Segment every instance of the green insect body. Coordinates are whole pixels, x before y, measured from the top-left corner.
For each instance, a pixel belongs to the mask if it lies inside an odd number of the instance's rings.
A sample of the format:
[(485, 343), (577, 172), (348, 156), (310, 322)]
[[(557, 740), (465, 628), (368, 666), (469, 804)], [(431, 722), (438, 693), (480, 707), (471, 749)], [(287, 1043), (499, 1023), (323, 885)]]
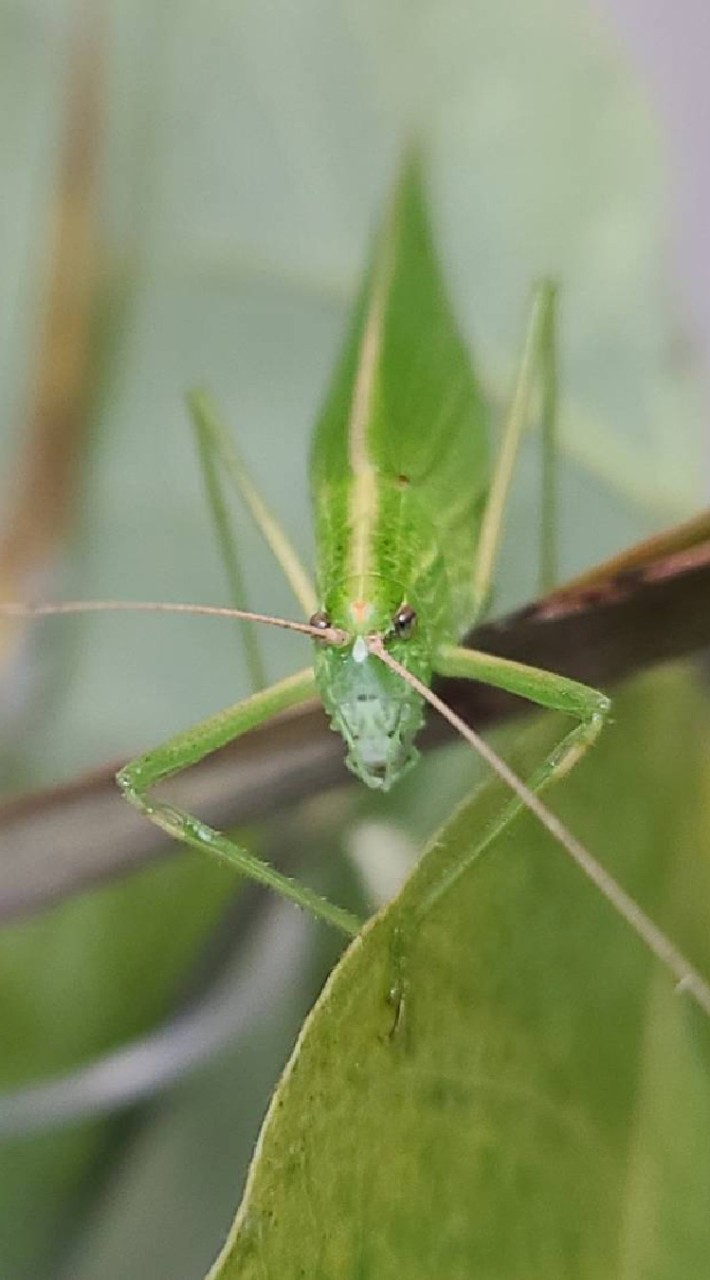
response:
[[(418, 757), (413, 742), (423, 720), (422, 696), (374, 657), (363, 643), (365, 636), (379, 634), (395, 658), (428, 686), (440, 644), (453, 642), (475, 619), (471, 569), (486, 490), (485, 410), (465, 350), (444, 295), (416, 168), (405, 170), (387, 216), (346, 347), (313, 442), (312, 483), (318, 552), (317, 589), (323, 618), (350, 636), (347, 647), (318, 646), (315, 668), (319, 692), (332, 724), (347, 742), (349, 767), (369, 786), (388, 789)], [(397, 620), (402, 610), (414, 612), (407, 626)]]
[[(211, 511), (237, 608), (114, 602), (67, 602), (57, 605), (0, 604), (0, 612), (17, 616), (125, 608), (228, 615), (241, 621), (254, 692), (126, 764), (116, 779), (128, 802), (172, 837), (223, 862), (300, 905), (347, 934), (356, 934), (362, 921), (281, 872), (199, 818), (160, 797), (158, 785), (281, 712), (304, 705), (318, 689), (332, 725), (344, 736), (349, 767), (370, 787), (388, 789), (416, 759), (415, 741), (427, 700), (505, 781), (512, 795), (508, 804), (430, 889), (421, 911), (431, 910), (524, 808), (531, 812), (708, 1015), (710, 988), (687, 960), (539, 798), (539, 792), (567, 774), (595, 742), (609, 713), (610, 700), (601, 692), (555, 673), (459, 646), (459, 637), (480, 617), (488, 601), (514, 465), (534, 386), (539, 382), (543, 451), (543, 563), (550, 567), (555, 443), (554, 288), (547, 282), (536, 289), (517, 379), (494, 463), (488, 468), (486, 408), (449, 308), (425, 210), (420, 164), (412, 158), (402, 170), (314, 440), (311, 467), (318, 559), (315, 585), (249, 476), (209, 396), (196, 391), (189, 399)], [(433, 674), (480, 681), (572, 718), (574, 725), (526, 783), (430, 689)], [(241, 567), (223, 490), (225, 480), (233, 486), (275, 554), (306, 616), (316, 610), (309, 625), (244, 610)], [(315, 639), (314, 665), (267, 687), (250, 626), (261, 621), (306, 632)]]

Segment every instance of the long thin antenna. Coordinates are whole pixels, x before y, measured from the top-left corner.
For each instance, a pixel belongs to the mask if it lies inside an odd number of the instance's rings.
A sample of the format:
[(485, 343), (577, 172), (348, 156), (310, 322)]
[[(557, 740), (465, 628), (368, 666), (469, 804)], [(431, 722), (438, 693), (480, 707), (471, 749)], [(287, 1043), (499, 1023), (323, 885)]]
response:
[(123, 612), (184, 614), (195, 616), (228, 618), (266, 624), (307, 635), (329, 644), (339, 646), (347, 642), (347, 634), (336, 627), (320, 627), (275, 616), (227, 607), (165, 602), (132, 601), (63, 601), (55, 603), (30, 603), (0, 602), (0, 616), (26, 618), (104, 612)]
[(431, 690), (386, 651), (380, 636), (370, 636), (367, 640), (369, 650), (420, 694), (478, 753), (496, 774), (501, 778), (568, 854), (580, 869), (622, 917), (650, 951), (677, 979), (678, 989), (689, 993), (701, 1009), (710, 1017), (710, 986), (671, 941), (593, 856), (490, 746)]

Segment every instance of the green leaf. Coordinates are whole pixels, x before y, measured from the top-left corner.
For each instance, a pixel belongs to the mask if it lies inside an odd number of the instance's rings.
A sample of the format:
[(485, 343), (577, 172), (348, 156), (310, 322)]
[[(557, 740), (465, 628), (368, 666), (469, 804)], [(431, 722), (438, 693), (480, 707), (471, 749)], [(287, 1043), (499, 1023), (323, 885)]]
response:
[[(460, 857), (504, 797), (495, 783), (466, 803), (433, 842), (405, 889), (346, 952), (307, 1022), (269, 1110), (232, 1236), (209, 1280), (322, 1277), (520, 1280), (609, 1280), (613, 1276), (703, 1280), (710, 1245), (707, 1197), (710, 1182), (710, 1028), (531, 818), (524, 817), (409, 936), (412, 913), (441, 869)], [(710, 836), (710, 815), (695, 746), (709, 731), (708, 707), (692, 679), (673, 674), (639, 681), (618, 702), (624, 736), (612, 732), (554, 798), (555, 807), (685, 946), (707, 942), (709, 870), (695, 859), (696, 840)], [(549, 720), (527, 732), (521, 754), (528, 767), (551, 743)], [(388, 996), (404, 945), (408, 989), (398, 1026)], [(682, 828), (668, 819), (668, 798), (686, 816)], [(665, 749), (671, 725), (677, 737), (672, 760)], [(627, 734), (638, 738), (631, 757)]]
[[(481, 0), (304, 0), (303, 4), (173, 5), (120, 0), (106, 29), (105, 197), (100, 235), (106, 251), (105, 370), (64, 579), (46, 584), (54, 595), (221, 600), (223, 588), (182, 403), (188, 385), (205, 381), (214, 389), (269, 500), (304, 549), (310, 544), (306, 465), (311, 429), (339, 347), (373, 223), (412, 113), (431, 130), (433, 218), (437, 244), (467, 344), (498, 403), (507, 395), (530, 281), (546, 272), (561, 280), (563, 367), (562, 566), (571, 573), (691, 508), (702, 488), (705, 412), (691, 369), (677, 359), (676, 324), (663, 271), (664, 175), (656, 122), (630, 69), (584, 7), (565, 0), (520, 0), (514, 7)], [(87, 1151), (83, 1129), (5, 1146), (0, 1195), (14, 1233), (12, 1257), (3, 1223), (0, 1270), (13, 1280), (50, 1272), (39, 1251), (75, 1243), (67, 1275), (106, 1280), (149, 1272), (152, 1280), (191, 1280), (215, 1249), (229, 1219), (217, 1185), (222, 1167), (242, 1176), (236, 1138), (245, 1132), (243, 1077), (272, 1080), (275, 1058), (256, 1049), (229, 1089), (215, 1090), (212, 1075), (153, 1110), (151, 1120), (181, 1178), (161, 1177), (146, 1142), (126, 1138), (121, 1167), (125, 1196), (96, 1172), (114, 1172), (120, 1155), (106, 1127)], [(199, 931), (175, 948), (164, 939), (212, 893), (178, 863), (115, 889), (118, 905), (108, 928), (103, 896), (52, 915), (29, 942), (12, 930), (0, 955), (4, 1054), (12, 1044), (13, 1078), (30, 1082), (127, 1035), (167, 1004)], [(248, 690), (232, 629), (166, 620), (96, 618), (43, 631), (53, 682), (31, 653), (28, 674), (40, 677), (19, 744), (16, 719), (2, 725), (27, 783), (52, 783), (100, 760), (123, 759)], [(37, 342), (35, 325), (49, 243), (69, 22), (75, 18), (75, 0), (11, 0), (0, 9), (3, 292), (0, 301), (3, 491), (11, 494)], [(514, 493), (498, 603), (529, 596), (535, 584), (536, 452), (532, 441)], [(368, 811), (428, 829), (447, 807), (443, 786), (431, 795), (428, 774), (412, 773), (385, 808), (368, 795)], [(285, 613), (293, 604), (265, 550), (245, 525), (244, 542), (254, 606)], [(296, 642), (266, 635), (270, 675), (287, 674), (303, 661)], [(660, 750), (657, 773), (645, 786), (655, 803), (667, 796), (666, 831), (672, 844), (677, 820)], [(192, 1105), (188, 1137), (176, 1157), (170, 1125)], [(669, 719), (664, 736), (672, 757), (680, 730)], [(630, 790), (641, 822), (648, 796)], [(330, 860), (335, 836), (314, 851)], [(12, 708), (25, 680), (8, 690)], [(687, 1192), (704, 1193), (700, 1175)]]

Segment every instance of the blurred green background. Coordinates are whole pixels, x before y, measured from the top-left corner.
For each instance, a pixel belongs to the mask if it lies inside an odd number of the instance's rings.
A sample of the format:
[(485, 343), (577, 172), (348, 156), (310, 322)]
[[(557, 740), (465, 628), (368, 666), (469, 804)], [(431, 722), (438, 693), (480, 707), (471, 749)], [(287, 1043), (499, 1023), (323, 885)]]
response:
[[(3, 569), (9, 595), (224, 601), (225, 595), (183, 403), (186, 388), (206, 382), (219, 399), (255, 474), (304, 556), (311, 556), (307, 476), (309, 439), (367, 249), (368, 237), (405, 137), (418, 129), (426, 141), (435, 222), (456, 311), (492, 400), (499, 406), (510, 380), (532, 280), (549, 272), (562, 283), (563, 449), (560, 559), (564, 577), (695, 509), (702, 500), (701, 397), (687, 357), (687, 332), (663, 264), (666, 182), (662, 149), (648, 101), (621, 53), (586, 5), (565, 0), (524, 0), (492, 6), (478, 0), (273, 1), (114, 0), (101, 6), (50, 0), (0, 0), (0, 353), (2, 497), (11, 516), (21, 487), (21, 454), (36, 391), (66, 130), (92, 133), (97, 253), (83, 434), (70, 443), (69, 513), (35, 555), (18, 553)], [(140, 1109), (5, 1140), (0, 1151), (0, 1273), (4, 1280), (191, 1279), (202, 1274), (226, 1231), (266, 1100), (333, 952), (317, 930), (273, 947), (295, 947), (291, 991), (255, 976), (258, 1012), (235, 1046)], [(0, 936), (0, 1075), (5, 1089), (64, 1071), (148, 1029), (230, 959), (232, 881), (221, 871), (182, 855), (5, 928)], [(58, 783), (102, 761), (125, 758), (248, 691), (237, 635), (214, 624), (113, 616), (52, 623), (11, 643), (0, 677), (6, 791)], [(307, 843), (317, 869), (340, 843), (344, 822), (379, 821), (355, 830), (377, 846), (398, 822), (418, 846), (474, 771), (458, 755), (456, 769), (433, 760), (429, 785), (407, 786), (389, 801), (336, 796), (262, 837)], [(526, 446), (509, 523), (496, 607), (523, 601), (535, 591), (536, 452)], [(290, 597), (264, 548), (245, 522), (241, 528), (253, 607), (292, 614)], [(308, 652), (295, 637), (262, 636), (271, 678), (298, 668)], [(71, 89), (90, 66), (96, 79), (83, 112), (71, 114)]]

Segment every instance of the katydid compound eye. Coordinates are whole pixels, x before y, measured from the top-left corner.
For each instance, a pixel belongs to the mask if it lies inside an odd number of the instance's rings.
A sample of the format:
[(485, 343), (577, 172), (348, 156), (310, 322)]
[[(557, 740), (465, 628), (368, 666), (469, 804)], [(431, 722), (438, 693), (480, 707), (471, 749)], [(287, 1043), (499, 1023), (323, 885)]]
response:
[(318, 611), (312, 615), (309, 621), (309, 625), (314, 628), (325, 631), (329, 629), (331, 625), (329, 616), (323, 611)]
[(403, 604), (398, 610), (394, 616), (393, 621), (393, 628), (396, 635), (400, 638), (406, 639), (411, 635), (416, 624), (416, 613), (414, 609), (407, 604)]

